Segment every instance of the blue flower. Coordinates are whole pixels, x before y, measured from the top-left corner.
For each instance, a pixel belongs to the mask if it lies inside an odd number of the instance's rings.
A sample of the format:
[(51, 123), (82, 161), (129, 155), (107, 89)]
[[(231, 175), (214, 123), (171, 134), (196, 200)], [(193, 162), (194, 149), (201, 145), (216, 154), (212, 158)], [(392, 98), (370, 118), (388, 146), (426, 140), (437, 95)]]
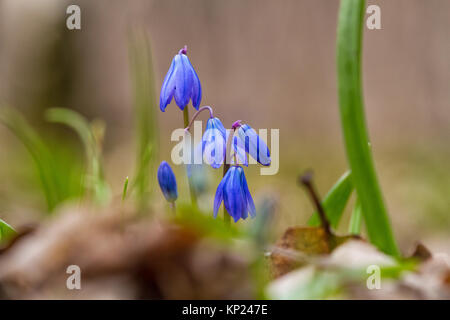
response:
[(214, 217), (217, 217), (218, 211), (223, 200), (227, 212), (233, 217), (235, 223), (241, 218), (246, 220), (249, 212), (252, 219), (256, 214), (255, 206), (251, 195), (249, 191), (243, 168), (239, 166), (231, 166), (217, 188), (214, 203)]
[(211, 165), (213, 168), (217, 169), (223, 164), (225, 155), (226, 143), (226, 131), (223, 125), (220, 120), (216, 117), (210, 117), (207, 122), (205, 131), (202, 138), (202, 153), (207, 164)]
[(194, 107), (198, 110), (202, 96), (202, 91), (200, 82), (198, 77), (186, 54), (187, 50), (186, 45), (173, 59), (170, 67), (166, 75), (162, 85), (160, 97), (160, 109), (164, 112), (167, 106), (171, 101), (174, 96), (175, 98), (175, 102), (182, 111), (186, 107), (191, 99)]
[(174, 202), (178, 198), (177, 185), (175, 176), (170, 166), (166, 161), (162, 161), (159, 167), (157, 172), (157, 176), (159, 184), (164, 196), (168, 202)]
[(238, 133), (239, 137), (243, 142), (245, 146), (245, 151), (251, 156), (259, 163), (265, 166), (269, 166), (271, 162), (270, 153), (269, 149), (263, 140), (259, 136), (254, 129), (247, 124), (239, 125)]

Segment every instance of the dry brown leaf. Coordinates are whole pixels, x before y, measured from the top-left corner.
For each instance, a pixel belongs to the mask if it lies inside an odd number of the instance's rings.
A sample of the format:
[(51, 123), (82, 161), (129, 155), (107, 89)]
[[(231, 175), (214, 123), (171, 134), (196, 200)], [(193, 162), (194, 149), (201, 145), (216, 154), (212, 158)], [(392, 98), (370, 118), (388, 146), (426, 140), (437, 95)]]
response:
[[(17, 240), (15, 244), (0, 255), (0, 299), (147, 299), (251, 299), (253, 291), (248, 260), (245, 254), (240, 254), (229, 247), (225, 247), (205, 237), (197, 231), (184, 226), (146, 219), (135, 221), (130, 219), (124, 220), (120, 212), (112, 209), (107, 212), (94, 212), (78, 208), (66, 210), (51, 220), (37, 227), (34, 232)], [(67, 290), (66, 283), (68, 276), (66, 270), (69, 265), (78, 265), (81, 270), (81, 290)]]
[(335, 248), (350, 239), (354, 239), (356, 236), (337, 236), (333, 234), (327, 234), (324, 228), (320, 227), (292, 227), (287, 229), (283, 235), (276, 244), (270, 255), (271, 271), (272, 275), (276, 278), (304, 265), (308, 258), (312, 256), (327, 254), (331, 253)]

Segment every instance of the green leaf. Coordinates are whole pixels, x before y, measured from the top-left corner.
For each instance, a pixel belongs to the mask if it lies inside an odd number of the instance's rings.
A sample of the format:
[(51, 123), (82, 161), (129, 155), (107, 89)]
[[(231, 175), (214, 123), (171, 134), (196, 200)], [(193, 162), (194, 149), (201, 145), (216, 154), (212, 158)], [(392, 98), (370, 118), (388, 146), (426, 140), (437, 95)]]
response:
[(124, 183), (122, 195), (122, 202), (124, 202), (126, 198), (127, 194), (128, 184), (129, 180), (128, 176), (127, 176)]
[(46, 200), (48, 209), (50, 212), (63, 200), (63, 196), (57, 182), (58, 178), (53, 169), (55, 163), (52, 154), (40, 137), (27, 122), (20, 113), (9, 107), (2, 107), (0, 110), (0, 122), (4, 124), (23, 144), (31, 156), (35, 164)]
[(150, 199), (151, 187), (150, 183), (151, 179), (151, 169), (154, 165), (153, 160), (156, 159), (158, 147), (157, 144), (158, 139), (157, 116), (156, 111), (158, 108), (156, 100), (155, 84), (151, 51), (150, 44), (147, 35), (142, 31), (133, 30), (130, 34), (129, 47), (130, 71), (132, 83), (133, 95), (133, 104), (135, 116), (136, 138), (137, 142), (136, 167), (136, 171), (133, 180), (132, 188), (135, 189), (136, 198), (141, 212), (145, 212), (148, 207)]
[(110, 194), (109, 187), (105, 180), (103, 169), (101, 152), (101, 148), (97, 139), (94, 133), (93, 126), (81, 115), (75, 111), (63, 108), (51, 108), (46, 111), (46, 119), (51, 122), (64, 124), (73, 129), (79, 136), (83, 144), (85, 150), (87, 163), (89, 168), (90, 178), (87, 182), (88, 186), (93, 190), (95, 199), (97, 203), (102, 204), (109, 202)]
[[(322, 201), (322, 205), (328, 219), (332, 228), (337, 228), (347, 203), (353, 190), (353, 186), (351, 178), (351, 174), (350, 170), (340, 177), (340, 178), (330, 190)], [(320, 226), (320, 220), (317, 212), (315, 212), (309, 220), (307, 225), (314, 226)]]
[(339, 11), (337, 38), (337, 60), (338, 86), (340, 113), (346, 151), (353, 182), (362, 206), (362, 211), (370, 241), (382, 251), (398, 257), (399, 253), (392, 231), (375, 170), (374, 163), (369, 145), (369, 140), (364, 111), (361, 75), (361, 64), (362, 38), (364, 23), (365, 0), (342, 0)]
[(360, 234), (361, 227), (362, 221), (362, 210), (361, 205), (359, 200), (357, 198), (355, 205), (354, 209), (353, 209), (349, 225), (349, 234), (358, 235)]
[(12, 227), (4, 221), (5, 220), (0, 219), (0, 243), (8, 240), (17, 234), (17, 233), (13, 227)]

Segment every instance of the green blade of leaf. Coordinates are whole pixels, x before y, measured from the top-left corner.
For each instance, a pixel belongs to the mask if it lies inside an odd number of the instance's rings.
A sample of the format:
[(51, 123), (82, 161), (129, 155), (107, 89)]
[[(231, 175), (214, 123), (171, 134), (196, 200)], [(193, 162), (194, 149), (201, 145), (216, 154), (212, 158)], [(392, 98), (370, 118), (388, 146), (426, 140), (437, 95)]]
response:
[(20, 113), (8, 107), (2, 107), (0, 110), (0, 123), (2, 123), (21, 141), (31, 156), (35, 164), (46, 200), (48, 210), (52, 211), (61, 200), (60, 190), (57, 186), (56, 178), (52, 169), (53, 160), (50, 152), (40, 137), (27, 122)]
[(371, 152), (368, 144), (369, 140), (364, 113), (361, 73), (361, 64), (362, 38), (364, 23), (365, 0), (342, 0), (339, 11), (337, 38), (337, 61), (339, 106), (344, 139), (349, 166), (352, 172), (352, 179), (360, 200), (370, 241), (382, 251), (398, 257), (399, 252), (392, 232), (388, 216), (377, 177)]
[(8, 240), (17, 234), (17, 233), (14, 228), (5, 222), (4, 220), (0, 219), (0, 243)]
[(157, 119), (156, 110), (158, 109), (156, 99), (155, 85), (152, 58), (150, 44), (147, 35), (142, 31), (134, 30), (130, 33), (129, 48), (130, 72), (132, 82), (133, 96), (133, 104), (135, 116), (136, 137), (137, 139), (136, 171), (134, 177), (132, 187), (135, 192), (138, 205), (141, 212), (147, 211), (151, 193), (150, 174), (154, 159), (156, 159), (158, 147), (157, 144), (158, 140)]
[[(321, 202), (327, 217), (330, 223), (331, 227), (337, 228), (347, 203), (353, 190), (353, 186), (351, 178), (351, 174), (350, 170), (340, 177), (340, 178), (330, 190), (325, 197)], [(320, 220), (317, 212), (315, 212), (309, 220), (307, 225), (314, 226), (320, 226)]]
[(123, 188), (122, 197), (122, 202), (124, 202), (126, 198), (127, 194), (128, 185), (129, 179), (130, 178), (126, 177)]
[(362, 210), (361, 205), (359, 199), (357, 199), (353, 210), (352, 213), (349, 225), (349, 234), (358, 235), (360, 234), (361, 227), (362, 221)]
[(88, 182), (94, 191), (94, 196), (98, 204), (103, 204), (109, 201), (109, 187), (105, 180), (103, 170), (100, 147), (93, 132), (93, 128), (85, 118), (75, 111), (63, 108), (51, 108), (46, 111), (46, 119), (51, 122), (63, 124), (73, 129), (78, 135), (82, 141), (86, 153), (86, 157), (91, 176)]

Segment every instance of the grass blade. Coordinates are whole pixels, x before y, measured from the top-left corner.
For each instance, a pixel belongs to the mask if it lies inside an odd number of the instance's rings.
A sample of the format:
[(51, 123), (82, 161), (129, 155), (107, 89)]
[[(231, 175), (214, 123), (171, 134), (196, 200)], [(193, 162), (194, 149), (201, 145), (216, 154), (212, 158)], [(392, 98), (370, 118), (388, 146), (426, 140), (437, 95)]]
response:
[(362, 210), (361, 205), (359, 199), (357, 199), (351, 217), (349, 225), (349, 234), (359, 235), (360, 233), (362, 221)]
[(128, 185), (129, 179), (130, 178), (126, 177), (123, 188), (122, 197), (122, 202), (124, 202), (126, 198), (127, 194)]
[(72, 110), (63, 108), (52, 108), (47, 110), (46, 115), (47, 120), (51, 122), (63, 124), (73, 129), (79, 136), (84, 146), (87, 161), (90, 174), (90, 180), (87, 181), (89, 186), (94, 192), (94, 198), (97, 203), (102, 204), (109, 202), (110, 195), (109, 188), (105, 180), (102, 163), (101, 150), (100, 146), (93, 132), (93, 128), (85, 118), (78, 113)]
[(13, 227), (12, 227), (4, 221), (5, 220), (0, 219), (0, 243), (9, 239), (15, 235), (17, 234), (17, 233)]
[(147, 210), (150, 199), (151, 190), (150, 187), (150, 175), (151, 169), (154, 165), (153, 161), (156, 157), (158, 134), (155, 109), (157, 110), (154, 76), (150, 44), (147, 35), (143, 32), (134, 31), (130, 33), (129, 50), (130, 68), (133, 90), (133, 101), (135, 117), (137, 144), (137, 153), (136, 158), (137, 164), (132, 186), (135, 192), (139, 210), (144, 213)]
[[(322, 201), (321, 203), (323, 208), (330, 223), (331, 227), (337, 228), (347, 203), (353, 190), (353, 186), (351, 178), (351, 174), (350, 170), (340, 177), (340, 178), (330, 190)], [(320, 220), (317, 212), (315, 212), (309, 220), (307, 225), (314, 226), (320, 226)]]
[(8, 107), (2, 107), (0, 110), (0, 122), (4, 124), (23, 144), (31, 156), (35, 164), (46, 200), (48, 211), (50, 212), (55, 208), (57, 204), (61, 202), (63, 198), (58, 187), (57, 178), (52, 169), (54, 161), (50, 152), (40, 137), (31, 127), (23, 117), (16, 111)]
[(365, 4), (365, 0), (342, 0), (339, 9), (337, 43), (337, 61), (339, 101), (341, 120), (347, 156), (352, 174), (352, 179), (360, 200), (370, 241), (382, 251), (395, 256), (399, 253), (392, 231), (375, 170), (371, 152), (368, 145), (369, 139), (365, 121), (361, 75), (361, 54)]

